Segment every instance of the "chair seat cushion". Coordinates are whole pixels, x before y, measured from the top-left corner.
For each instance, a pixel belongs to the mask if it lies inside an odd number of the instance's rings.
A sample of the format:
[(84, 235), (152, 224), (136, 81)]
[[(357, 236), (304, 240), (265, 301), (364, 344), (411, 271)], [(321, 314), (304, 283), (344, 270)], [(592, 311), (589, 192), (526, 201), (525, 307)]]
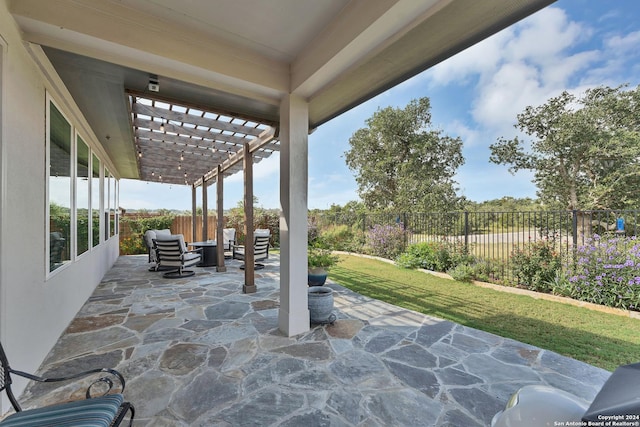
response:
[(108, 427), (111, 423), (118, 413), (120, 405), (124, 402), (123, 394), (110, 394), (110, 395), (56, 405), (49, 406), (31, 410), (27, 410), (10, 415), (4, 420), (0, 422), (0, 427)]
[(184, 262), (192, 261), (194, 260), (198, 260), (199, 262), (201, 255), (198, 253), (192, 253), (188, 252), (183, 255), (183, 258)]

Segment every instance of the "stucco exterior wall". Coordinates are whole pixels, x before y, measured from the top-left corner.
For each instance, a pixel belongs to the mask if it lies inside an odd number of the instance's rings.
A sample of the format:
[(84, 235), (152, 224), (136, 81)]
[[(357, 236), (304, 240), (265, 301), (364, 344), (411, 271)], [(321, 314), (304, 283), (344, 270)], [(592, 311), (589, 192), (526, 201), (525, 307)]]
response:
[[(46, 182), (45, 153), (47, 92), (51, 96), (73, 125), (83, 129), (83, 138), (93, 148), (99, 149), (95, 135), (87, 128), (81, 113), (64, 87), (51, 72), (52, 68), (38, 61), (34, 55), (41, 48), (24, 44), (15, 22), (9, 13), (4, 0), (0, 0), (0, 49), (2, 53), (0, 85), (0, 111), (2, 115), (0, 136), (0, 339), (14, 369), (31, 372), (35, 371), (106, 272), (114, 263), (118, 255), (118, 238), (113, 237), (49, 275), (46, 254)], [(19, 380), (14, 386), (14, 392), (20, 393), (27, 383)], [(4, 399), (0, 404), (0, 415), (10, 408)], [(109, 166), (109, 161), (102, 153), (101, 158)]]

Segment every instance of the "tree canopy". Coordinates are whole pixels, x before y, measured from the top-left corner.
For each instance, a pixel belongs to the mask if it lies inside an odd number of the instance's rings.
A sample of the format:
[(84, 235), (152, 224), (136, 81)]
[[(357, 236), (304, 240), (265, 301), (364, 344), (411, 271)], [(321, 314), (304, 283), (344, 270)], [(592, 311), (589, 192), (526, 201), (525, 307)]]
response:
[(459, 199), (456, 194), (457, 184), (453, 179), (458, 167), (464, 163), (461, 151), (463, 141), (442, 134), (441, 130), (431, 129), (430, 101), (427, 97), (411, 101), (404, 109), (388, 107), (377, 111), (366, 121), (367, 127), (357, 130), (349, 139), (350, 148), (345, 154), (347, 166), (356, 173), (359, 195), (367, 208), (375, 210), (385, 210), (392, 209), (405, 212), (430, 211), (445, 211), (457, 208)]
[(571, 209), (623, 209), (638, 208), (640, 200), (640, 86), (633, 90), (626, 90), (626, 85), (614, 88), (600, 87), (587, 90), (583, 95), (577, 96), (566, 91), (537, 107), (528, 107), (517, 116), (518, 122), (515, 127), (532, 139), (526, 142), (516, 136), (512, 139), (499, 138), (497, 143), (491, 145), (491, 163), (510, 165), (509, 171), (530, 170), (534, 172), (534, 181), (538, 188), (538, 196), (545, 204)]

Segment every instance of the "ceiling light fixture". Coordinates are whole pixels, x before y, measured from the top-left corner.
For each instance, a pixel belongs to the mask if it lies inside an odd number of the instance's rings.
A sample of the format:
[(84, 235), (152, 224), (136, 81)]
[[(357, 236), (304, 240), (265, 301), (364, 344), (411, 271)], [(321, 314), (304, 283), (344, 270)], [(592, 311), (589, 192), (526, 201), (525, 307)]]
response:
[(150, 74), (149, 78), (148, 89), (149, 91), (154, 92), (159, 92), (159, 85), (158, 76), (156, 75)]

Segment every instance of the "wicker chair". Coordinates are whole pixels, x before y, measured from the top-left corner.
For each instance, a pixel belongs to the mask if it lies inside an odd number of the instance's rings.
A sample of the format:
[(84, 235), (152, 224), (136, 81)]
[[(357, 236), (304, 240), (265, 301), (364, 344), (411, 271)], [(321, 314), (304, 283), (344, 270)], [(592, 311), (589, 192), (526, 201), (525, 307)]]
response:
[[(97, 427), (104, 427), (119, 426), (130, 411), (129, 427), (131, 427), (135, 414), (134, 405), (125, 401), (122, 393), (125, 387), (125, 381), (122, 375), (116, 370), (103, 368), (98, 368), (59, 378), (46, 378), (15, 370), (11, 368), (1, 343), (0, 344), (0, 392), (5, 391), (15, 413), (8, 415), (4, 420), (0, 421), (0, 427), (18, 427), (76, 426)], [(98, 374), (103, 374), (89, 386), (86, 392), (86, 399), (53, 405), (23, 411), (11, 389), (12, 381), (12, 374), (35, 381), (45, 383), (65, 381)], [(99, 385), (108, 388), (101, 396), (93, 397), (91, 393), (92, 387)], [(120, 393), (111, 393), (115, 379), (119, 383)]]

